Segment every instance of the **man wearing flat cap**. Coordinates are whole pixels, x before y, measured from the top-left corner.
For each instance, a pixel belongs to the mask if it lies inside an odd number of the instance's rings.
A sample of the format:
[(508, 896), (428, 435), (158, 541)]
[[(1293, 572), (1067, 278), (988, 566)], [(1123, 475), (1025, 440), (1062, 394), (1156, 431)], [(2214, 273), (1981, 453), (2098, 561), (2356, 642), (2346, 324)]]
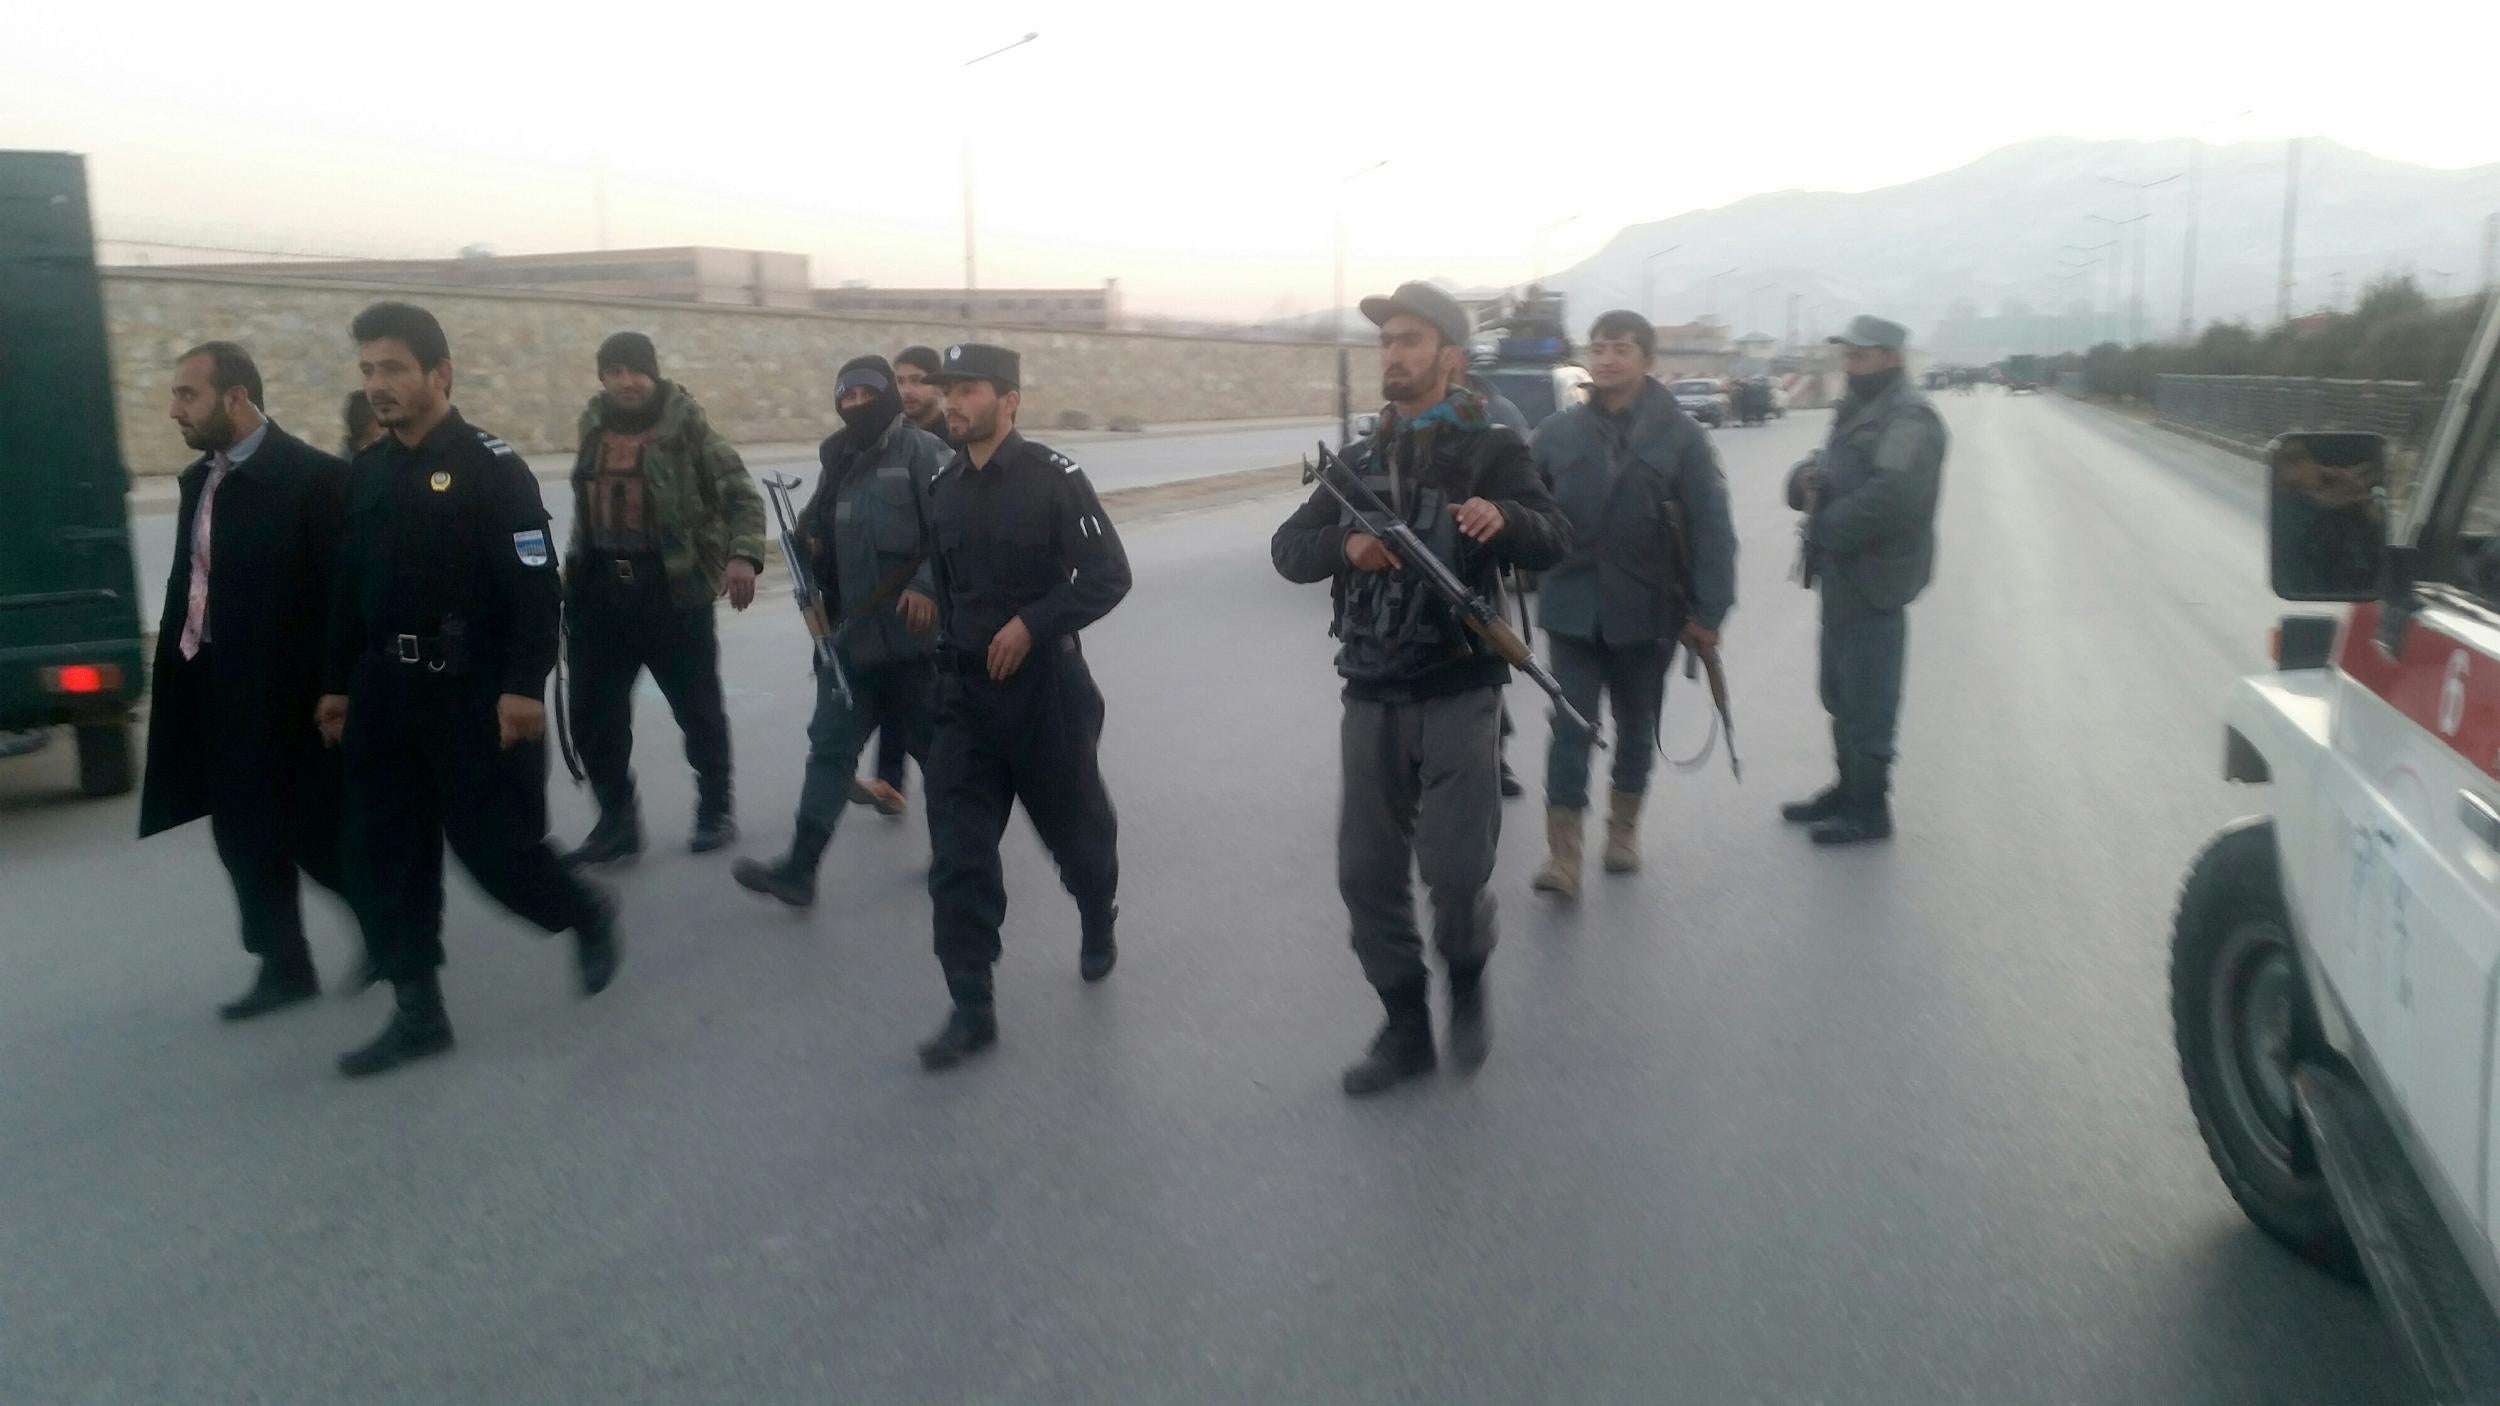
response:
[(640, 853), (643, 843), (637, 788), (631, 767), (634, 684), (648, 668), (682, 731), (698, 794), (690, 848), (699, 853), (717, 850), (734, 838), (730, 736), (719, 675), (713, 602), (725, 593), (735, 610), (751, 605), (766, 546), (765, 509), (742, 460), (683, 386), (662, 378), (655, 345), (640, 332), (617, 332), (602, 343), (595, 358), (602, 391), (591, 398), (579, 422), (580, 444), (573, 476), (575, 510), (565, 569), (572, 683), (571, 724), (600, 815), (586, 841), (565, 857), (571, 865), (607, 863)]
[(844, 689), (830, 670), (818, 669), (815, 711), (808, 728), (809, 747), (791, 847), (771, 864), (741, 859), (733, 870), (737, 883), (796, 908), (814, 904), (818, 863), (842, 816), (861, 751), (870, 734), (881, 730), (925, 766), (933, 719), (936, 606), (928, 507), (934, 477), (952, 454), (942, 442), (911, 424), (893, 367), (878, 355), (854, 357), (837, 372), (836, 409), (843, 426), (819, 446), (821, 474), (797, 525), (830, 619), (835, 625)]
[[(1271, 537), (1271, 561), (1289, 582), (1331, 582), (1337, 673), (1344, 679), (1337, 875), (1357, 958), (1387, 1015), (1365, 1056), (1342, 1073), (1347, 1095), (1372, 1095), (1432, 1071), (1437, 1063), (1423, 941), (1417, 926), (1411, 874), (1418, 871), (1433, 903), (1433, 940), (1447, 970), (1450, 1050), (1463, 1071), (1485, 1060), (1491, 1039), (1482, 979), (1495, 939), (1495, 902), (1487, 887), (1496, 860), (1501, 814), (1499, 737), (1508, 664), (1322, 485)], [(1451, 296), (1428, 283), (1410, 283), (1360, 306), (1379, 328), (1384, 406), (1374, 434), (1350, 450), (1348, 468), (1462, 580), (1498, 606), (1501, 567), (1546, 570), (1566, 556), (1571, 530), (1517, 431), (1492, 423), (1485, 400), (1465, 382), (1470, 318)]]
[(1105, 704), (1084, 661), (1079, 634), (1122, 601), (1132, 582), (1124, 549), (1083, 472), (1073, 461), (1019, 434), (1020, 357), (1003, 347), (965, 342), (945, 348), (935, 380), (944, 386), (949, 437), (959, 450), (930, 493), (939, 627), (937, 727), (924, 770), (931, 837), (934, 947), (954, 1006), (944, 1026), (918, 1050), (925, 1069), (948, 1069), (997, 1042), (991, 980), (1006, 903), (998, 846), (1012, 808), (1019, 803), (1055, 862), (1081, 918), (1080, 975), (1090, 983), (1108, 975), (1116, 961), (1116, 818), (1096, 760)]
[(1823, 451), (1791, 473), (1788, 489), (1790, 507), (1806, 513), (1805, 546), (1811, 584), (1821, 592), (1819, 688), (1831, 724), (1838, 778), (1814, 797), (1782, 807), (1783, 820), (1808, 827), (1816, 844), (1837, 845), (1884, 839), (1893, 834), (1889, 795), (1906, 648), (1906, 607), (1930, 582), (1935, 551), (1934, 525), (1948, 435), (1932, 404), (1904, 375), (1905, 328), (1885, 319), (1861, 315), (1831, 341), (1842, 346), (1849, 386)]

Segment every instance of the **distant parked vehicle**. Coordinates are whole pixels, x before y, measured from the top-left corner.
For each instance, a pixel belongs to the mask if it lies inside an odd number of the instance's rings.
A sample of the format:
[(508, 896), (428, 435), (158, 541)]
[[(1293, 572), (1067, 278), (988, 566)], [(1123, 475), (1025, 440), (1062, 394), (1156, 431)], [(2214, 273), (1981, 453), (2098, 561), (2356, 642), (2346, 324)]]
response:
[(1716, 428), (1726, 425), (1729, 418), (1729, 400), (1718, 381), (1700, 378), (1692, 378), (1674, 381), (1669, 388), (1680, 408), (1704, 425)]

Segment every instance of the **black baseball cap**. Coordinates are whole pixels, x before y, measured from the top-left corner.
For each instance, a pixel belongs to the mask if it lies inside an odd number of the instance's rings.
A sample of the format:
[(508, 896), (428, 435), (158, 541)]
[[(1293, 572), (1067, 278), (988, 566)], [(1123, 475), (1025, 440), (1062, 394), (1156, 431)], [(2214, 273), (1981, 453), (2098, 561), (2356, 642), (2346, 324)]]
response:
[(1472, 317), (1452, 296), (1433, 284), (1415, 281), (1400, 285), (1394, 293), (1385, 297), (1377, 295), (1364, 298), (1359, 305), (1363, 314), (1376, 325), (1384, 325), (1391, 316), (1404, 313), (1423, 319), (1440, 331), (1445, 341), (1464, 348), (1473, 329)]
[(1006, 391), (1020, 388), (1020, 356), (1016, 351), (990, 344), (964, 343), (950, 345), (943, 351), (940, 370), (925, 379), (941, 384), (971, 380), (988, 380)]

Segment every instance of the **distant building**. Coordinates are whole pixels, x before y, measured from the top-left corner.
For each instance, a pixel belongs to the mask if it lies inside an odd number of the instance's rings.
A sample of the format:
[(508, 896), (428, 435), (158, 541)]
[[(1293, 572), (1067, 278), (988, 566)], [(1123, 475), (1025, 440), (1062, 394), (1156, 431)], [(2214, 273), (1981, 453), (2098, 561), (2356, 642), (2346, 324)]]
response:
[(821, 311), (857, 317), (909, 321), (953, 321), (963, 319), (968, 303), (973, 322), (1111, 331), (1121, 325), (1118, 280), (1110, 280), (1098, 289), (894, 289), (852, 285), (814, 290), (812, 305)]
[(1731, 354), (1734, 349), (1728, 325), (1706, 319), (1686, 324), (1657, 324), (1654, 328), (1659, 353), (1721, 357)]
[(296, 279), (540, 291), (713, 304), (799, 308), (811, 307), (809, 262), (806, 255), (707, 247), (681, 247), (501, 256), (475, 252), (456, 258), (412, 260), (335, 260), (258, 263), (213, 263), (179, 266), (202, 272), (274, 276)]

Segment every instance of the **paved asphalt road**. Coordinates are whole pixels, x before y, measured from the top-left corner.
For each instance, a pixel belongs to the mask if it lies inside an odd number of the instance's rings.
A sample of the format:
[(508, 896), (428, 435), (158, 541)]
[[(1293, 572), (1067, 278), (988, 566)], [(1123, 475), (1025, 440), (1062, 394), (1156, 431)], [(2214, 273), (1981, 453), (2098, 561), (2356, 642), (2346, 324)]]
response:
[[(810, 918), (770, 909), (679, 848), (690, 792), (659, 700), (641, 700), (652, 853), (614, 879), (628, 903), (628, 958), (617, 987), (587, 1005), (569, 994), (568, 954), (455, 886), (446, 987), (463, 1044), (451, 1059), (357, 1086), (329, 1066), (384, 1019), (378, 993), (227, 1030), (209, 1012), (248, 976), (203, 828), (132, 847), (132, 804), (66, 802), (67, 748), (0, 770), (0, 882), (8, 896), (0, 1049), (0, 1401), (27, 1402), (992, 1402), (2378, 1403), (2408, 1398), (2400, 1362), (2367, 1297), (2311, 1273), (2242, 1221), (2206, 1164), (2176, 1079), (2166, 1017), (2165, 928), (2176, 880), (2205, 835), (2263, 798), (2221, 783), (2217, 701), (2232, 676), (2260, 664), (2269, 621), (2249, 474), (2239, 462), (2054, 400), (1952, 399), (1941, 583), (1915, 610), (1897, 842), (1884, 849), (1817, 854), (1773, 814), (1825, 774), (1809, 598), (1785, 583), (1792, 529), (1776, 485), (1826, 417), (1721, 433), (1746, 553), (1729, 642), (1747, 779), (1717, 767), (1664, 784), (1638, 877), (1595, 876), (1577, 912), (1530, 900), (1541, 829), (1533, 795), (1506, 810), (1491, 1064), (1357, 1104), (1335, 1088), (1379, 1014), (1346, 948), (1332, 873), (1335, 699), (1323, 591), (1279, 582), (1264, 554), (1282, 499), (1131, 525), (1137, 593), (1087, 639), (1111, 706), (1105, 761), (1124, 824), (1123, 965), (1098, 989), (1077, 981), (1075, 916), (1025, 826), (1011, 831), (1001, 1050), (975, 1068), (932, 1078), (909, 1055), (942, 1012), (928, 938), (921, 822), (848, 821)], [(785, 837), (807, 701), (795, 625), (766, 608), (723, 621), (751, 854)], [(351, 934), (326, 898), (311, 904), (323, 967), (348, 968)], [(1670, 745), (1689, 750), (1703, 729), (1698, 691), (1678, 681)], [(1534, 774), (1543, 712), (1520, 685), (1518, 757)], [(582, 833), (587, 801), (556, 783), (559, 834)]]
[[(1279, 419), (1158, 427), (1141, 434), (1043, 431), (1034, 436), (1077, 459), (1099, 491), (1145, 486), (1233, 471), (1292, 463), (1324, 435), (1333, 439), (1334, 419)], [(152, 499), (133, 516), (133, 536), (144, 620), (153, 624), (160, 608), (175, 536), (173, 504)], [(748, 449), (745, 456), (752, 474), (795, 476), (811, 487), (819, 469), (814, 445), (773, 444)], [(558, 544), (568, 539), (573, 511), (572, 495), (559, 483), (541, 483)], [(532, 467), (543, 475), (569, 467), (570, 459), (558, 453), (531, 456)], [(808, 488), (796, 491), (803, 504)]]

